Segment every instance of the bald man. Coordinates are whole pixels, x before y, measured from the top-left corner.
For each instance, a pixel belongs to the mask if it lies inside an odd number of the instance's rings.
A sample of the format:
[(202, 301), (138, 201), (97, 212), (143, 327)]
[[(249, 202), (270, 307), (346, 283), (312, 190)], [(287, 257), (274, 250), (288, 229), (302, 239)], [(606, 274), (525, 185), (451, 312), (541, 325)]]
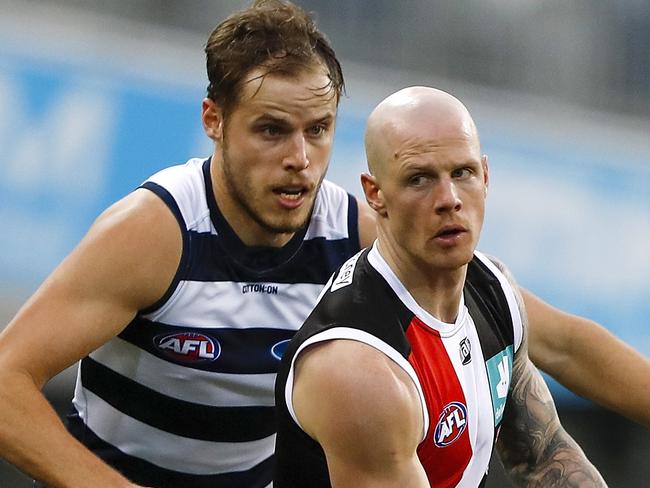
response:
[(410, 87), (391, 95), (372, 112), (367, 125), (365, 141), (370, 174), (361, 175), (366, 201), (376, 213), (378, 239), (374, 245), (349, 259), (329, 280), (316, 307), (284, 353), (276, 384), (279, 427), (276, 445), (275, 487), (475, 487), (484, 483), (494, 444), (513, 480), (523, 485), (556, 483), (562, 485), (606, 486), (602, 478), (559, 422), (550, 393), (527, 354), (527, 321), (522, 298), (510, 273), (501, 263), (476, 251), (483, 220), (489, 178), (487, 157), (481, 155), (476, 126), (464, 105), (450, 94), (429, 87)]

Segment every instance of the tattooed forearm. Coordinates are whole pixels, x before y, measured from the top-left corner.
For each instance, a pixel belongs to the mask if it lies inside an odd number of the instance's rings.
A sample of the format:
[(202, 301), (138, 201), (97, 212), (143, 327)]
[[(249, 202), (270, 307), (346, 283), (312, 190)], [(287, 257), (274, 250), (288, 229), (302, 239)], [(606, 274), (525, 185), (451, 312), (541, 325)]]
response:
[(528, 357), (527, 320), (523, 299), (519, 293), (517, 284), (508, 269), (497, 260), (493, 260), (511, 284), (519, 309), (523, 327), (522, 342), (513, 361), (512, 379), (509, 391), (509, 396), (497, 445), (500, 456), (506, 470), (519, 485), (544, 488), (553, 487), (606, 487), (605, 482), (577, 444), (561, 426), (555, 408), (552, 397), (543, 379)]
[(519, 485), (524, 486), (545, 488), (554, 487), (606, 487), (605, 482), (577, 444), (560, 424), (551, 395), (543, 379), (528, 357), (527, 320), (523, 299), (519, 293), (517, 284), (508, 269), (497, 260), (493, 260), (511, 283), (519, 309), (523, 328), (522, 342), (513, 361), (512, 379), (509, 391), (509, 397), (504, 415), (497, 447), (502, 461), (506, 470)]
[(498, 448), (504, 466), (514, 480), (521, 486), (542, 487), (601, 487), (606, 485), (599, 473), (588, 460), (581, 449), (561, 426), (549, 391), (540, 375), (527, 361), (515, 361), (513, 369), (513, 379), (519, 378), (512, 388), (510, 397), (499, 439)]

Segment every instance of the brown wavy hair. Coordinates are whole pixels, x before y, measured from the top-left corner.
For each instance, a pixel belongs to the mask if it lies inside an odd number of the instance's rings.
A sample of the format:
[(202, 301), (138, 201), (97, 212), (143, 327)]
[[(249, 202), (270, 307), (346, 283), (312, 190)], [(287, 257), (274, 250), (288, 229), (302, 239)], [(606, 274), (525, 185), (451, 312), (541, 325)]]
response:
[(328, 69), (329, 84), (321, 89), (326, 93), (330, 90), (338, 102), (344, 90), (344, 81), (341, 66), (326, 36), (318, 30), (311, 16), (301, 8), (287, 1), (281, 0), (257, 0), (251, 7), (236, 13), (227, 18), (212, 31), (205, 46), (207, 73), (209, 81), (207, 96), (218, 104), (226, 115), (238, 103), (243, 81), (248, 73), (257, 68), (263, 68), (263, 76), (273, 73), (285, 76), (295, 76), (305, 70), (321, 64)]

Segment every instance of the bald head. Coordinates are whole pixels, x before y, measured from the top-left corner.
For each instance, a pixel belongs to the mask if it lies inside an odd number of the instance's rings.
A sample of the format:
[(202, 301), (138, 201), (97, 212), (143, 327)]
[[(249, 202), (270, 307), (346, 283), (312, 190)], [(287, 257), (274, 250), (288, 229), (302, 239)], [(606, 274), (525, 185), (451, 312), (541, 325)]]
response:
[(373, 175), (378, 176), (385, 164), (398, 158), (401, 147), (424, 140), (430, 145), (446, 139), (466, 139), (468, 143), (476, 145), (476, 150), (480, 152), (477, 129), (467, 109), (458, 99), (443, 91), (431, 87), (415, 86), (403, 89), (387, 97), (374, 109), (368, 118), (365, 135), (365, 146), (369, 170)]

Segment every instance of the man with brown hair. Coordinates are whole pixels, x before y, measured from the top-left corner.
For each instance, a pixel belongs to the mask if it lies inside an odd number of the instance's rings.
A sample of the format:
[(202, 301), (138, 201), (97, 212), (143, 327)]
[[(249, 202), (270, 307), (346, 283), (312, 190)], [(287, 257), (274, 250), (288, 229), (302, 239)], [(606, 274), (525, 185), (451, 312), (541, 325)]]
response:
[[(371, 240), (359, 232), (359, 219), (371, 221), (357, 201), (338, 186), (323, 180), (331, 153), (338, 103), (345, 83), (333, 49), (305, 12), (288, 2), (260, 1), (220, 23), (209, 37), (206, 47), (209, 88), (201, 110), (205, 133), (216, 143), (211, 159), (196, 159), (162, 170), (99, 217), (81, 243), (53, 273), (5, 330), (0, 340), (0, 455), (49, 486), (130, 486), (130, 482), (157, 487), (265, 487), (271, 483), (275, 433), (273, 385), (282, 349), (308, 315), (321, 289), (336, 266)], [(48, 379), (81, 358), (68, 433), (39, 391)], [(47, 343), (47, 354), (37, 353)]]

